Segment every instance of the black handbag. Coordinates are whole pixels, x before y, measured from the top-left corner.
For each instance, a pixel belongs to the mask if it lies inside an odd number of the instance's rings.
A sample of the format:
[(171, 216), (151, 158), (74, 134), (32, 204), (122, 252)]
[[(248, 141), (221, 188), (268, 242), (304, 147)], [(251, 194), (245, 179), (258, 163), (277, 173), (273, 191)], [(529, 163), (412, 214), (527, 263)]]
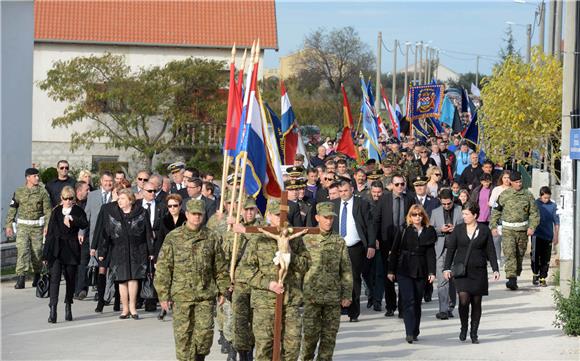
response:
[(473, 235), (470, 239), (470, 241), (464, 262), (455, 262), (453, 263), (451, 271), (454, 278), (461, 278), (466, 276), (466, 265), (470, 256), (470, 255), (472, 248), (473, 241), (479, 229), (479, 227), (477, 227), (473, 234)]
[(140, 297), (144, 299), (155, 299), (158, 297), (154, 286), (154, 275), (153, 273), (154, 269), (151, 261), (149, 261), (149, 267), (145, 280), (143, 280), (141, 290)]
[(39, 280), (38, 281), (36, 287), (36, 297), (41, 298), (45, 298), (49, 297), (50, 279), (50, 277), (47, 266), (43, 264), (41, 271), (41, 275)]
[(96, 257), (92, 256), (88, 264), (87, 269), (87, 276), (88, 286), (95, 286), (97, 285), (98, 273), (98, 262)]

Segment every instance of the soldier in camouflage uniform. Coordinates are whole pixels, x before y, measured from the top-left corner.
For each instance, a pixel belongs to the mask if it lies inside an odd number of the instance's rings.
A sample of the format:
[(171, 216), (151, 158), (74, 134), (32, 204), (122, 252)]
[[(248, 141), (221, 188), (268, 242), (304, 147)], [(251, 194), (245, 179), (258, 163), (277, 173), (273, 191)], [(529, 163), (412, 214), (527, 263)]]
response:
[(522, 273), (522, 263), (528, 243), (528, 237), (532, 236), (540, 221), (539, 214), (534, 198), (530, 191), (522, 188), (521, 174), (516, 171), (511, 171), (510, 178), (513, 188), (509, 188), (502, 192), (497, 201), (496, 207), (492, 210), (490, 227), (494, 236), (498, 235), (497, 227), (501, 220), (503, 238), (502, 243), (502, 249), (505, 256), (505, 272), (507, 280), (506, 287), (512, 290), (518, 289), (517, 278)]
[(34, 168), (30, 168), (25, 171), (26, 185), (18, 188), (13, 195), (5, 222), (5, 230), (7, 237), (13, 237), (13, 222), (17, 222), (18, 226), (16, 237), (17, 259), (16, 269), (17, 281), (14, 287), (17, 289), (21, 289), (25, 287), (25, 278), (27, 273), (32, 269), (34, 276), (33, 287), (35, 287), (39, 279), (42, 263), (42, 250), (43, 236), (46, 232), (52, 208), (51, 207), (50, 198), (44, 187), (39, 186), (39, 171)]
[[(284, 304), (282, 340), (282, 360), (289, 361), (296, 361), (299, 355), (302, 323), (299, 308), (302, 302), (302, 280), (309, 267), (310, 258), (301, 237), (290, 241), (291, 259), (287, 275), (283, 285), (278, 283), (278, 272), (279, 268), (273, 261), (278, 250), (277, 241), (266, 236), (261, 236), (255, 242), (251, 242), (247, 251), (247, 255), (242, 261), (242, 267), (247, 267), (250, 275), (248, 283), (251, 287), (251, 305), (254, 311), (253, 322), (253, 330), (255, 338), (256, 361), (271, 361), (273, 350), (274, 318), (276, 294), (284, 294)], [(266, 217), (271, 225), (276, 227), (280, 225), (280, 203), (276, 200), (270, 200)]]
[[(225, 292), (230, 283), (224, 257), (220, 245), (220, 236), (204, 227), (202, 223), (205, 210), (204, 201), (191, 199), (186, 203), (186, 214), (187, 222), (169, 233), (166, 237), (158, 257), (156, 268), (156, 288), (162, 309), (168, 311), (171, 303), (173, 303), (173, 322), (176, 352), (177, 360), (182, 361), (203, 361), (210, 350), (212, 344), (214, 328), (213, 313), (217, 297)], [(220, 304), (224, 298), (220, 296)]]
[[(258, 211), (255, 200), (249, 196), (244, 204), (243, 223), (234, 225), (234, 231), (240, 233), (239, 245), (237, 257), (237, 264), (235, 272), (235, 284), (231, 300), (233, 312), (233, 346), (238, 352), (240, 361), (252, 360), (254, 341), (254, 336), (252, 330), (252, 322), (253, 314), (250, 302), (251, 290), (248, 284), (248, 280), (251, 275), (251, 271), (242, 260), (247, 256), (246, 250), (250, 247), (250, 243), (255, 242), (262, 235), (245, 233), (245, 226), (258, 226), (263, 223), (256, 218)], [(229, 249), (227, 254), (232, 254)]]
[(350, 259), (345, 241), (337, 234), (332, 232), (333, 219), (337, 216), (333, 209), (333, 203), (329, 202), (317, 203), (317, 218), (321, 234), (304, 236), (304, 242), (311, 258), (310, 267), (304, 278), (304, 323), (303, 344), (301, 356), (302, 361), (313, 361), (317, 343), (319, 343), (317, 361), (331, 361), (334, 349), (340, 322), (341, 307), (348, 307), (352, 301), (352, 291), (353, 283)]
[(410, 182), (410, 180), (414, 179), (419, 176), (421, 176), (421, 167), (418, 162), (414, 159), (413, 152), (409, 150), (405, 154), (405, 161), (401, 168), (401, 170), (405, 177), (408, 185)]

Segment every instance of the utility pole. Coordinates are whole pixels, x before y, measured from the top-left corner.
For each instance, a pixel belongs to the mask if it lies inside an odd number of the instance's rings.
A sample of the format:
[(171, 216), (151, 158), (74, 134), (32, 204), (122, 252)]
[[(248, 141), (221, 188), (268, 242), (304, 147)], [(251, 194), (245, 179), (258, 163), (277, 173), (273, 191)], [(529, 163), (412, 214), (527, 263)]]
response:
[(393, 60), (392, 85), (392, 89), (391, 104), (394, 106), (396, 103), (396, 90), (397, 70), (397, 56), (398, 44), (398, 40), (394, 40), (393, 56)]
[(413, 86), (417, 85), (417, 69), (418, 65), (417, 62), (418, 58), (418, 54), (419, 44), (415, 42), (414, 62), (413, 79)]
[(527, 24), (526, 26), (527, 32), (526, 30), (527, 36), (527, 43), (526, 62), (529, 64), (531, 61), (531, 44), (532, 30), (532, 26), (531, 24)]
[(548, 23), (548, 31), (547, 40), (548, 38), (547, 53), (549, 55), (553, 55), (554, 53), (554, 43), (555, 23), (556, 5), (556, 1), (554, 0), (549, 0)]
[(380, 89), (381, 65), (382, 43), (382, 33), (378, 31), (377, 44), (377, 57), (376, 80), (375, 103), (375, 109), (378, 115), (380, 111)]
[(437, 80), (438, 76), (439, 60), (439, 49), (437, 49), (435, 53), (435, 56), (436, 60), (434, 65), (435, 67), (434, 75)]
[(557, 0), (556, 3), (555, 25), (554, 42), (554, 55), (559, 59), (561, 59), (561, 47), (562, 33), (563, 23), (562, 25), (563, 17), (563, 0)]
[(409, 57), (409, 49), (411, 44), (408, 42), (406, 42), (405, 47), (405, 66), (404, 85), (404, 92), (403, 96), (407, 96), (408, 92), (408, 77)]
[[(571, 128), (580, 128), (580, 95), (577, 91), (580, 87), (580, 80), (578, 75), (580, 71), (577, 58), (580, 51), (580, 45), (578, 45), (578, 38), (580, 30), (580, 3), (576, 1), (566, 1), (566, 22), (563, 61), (562, 115), (561, 164), (561, 182), (560, 199), (561, 219), (559, 248), (560, 252), (560, 288), (565, 296), (570, 295), (570, 280), (578, 278), (577, 270), (580, 266), (580, 215), (577, 208), (580, 196), (577, 192), (580, 180), (578, 160), (571, 160), (570, 155), (570, 138)], [(574, 184), (574, 170), (576, 174), (576, 184)]]
[(423, 80), (423, 50), (424, 46), (422, 40), (419, 44), (419, 57), (420, 55), (419, 64), (419, 77), (418, 75), (419, 84), (422, 84)]
[(430, 80), (431, 65), (430, 62), (431, 49), (429, 45), (427, 45), (426, 48), (426, 57), (425, 55), (426, 61), (426, 74), (424, 83), (428, 83)]
[(545, 34), (545, 1), (543, 0), (542, 1), (538, 6), (539, 18), (539, 45), (542, 53), (545, 52), (544, 40)]
[(475, 73), (476, 80), (475, 84), (479, 89), (479, 61), (480, 57), (478, 54), (476, 57), (476, 75)]

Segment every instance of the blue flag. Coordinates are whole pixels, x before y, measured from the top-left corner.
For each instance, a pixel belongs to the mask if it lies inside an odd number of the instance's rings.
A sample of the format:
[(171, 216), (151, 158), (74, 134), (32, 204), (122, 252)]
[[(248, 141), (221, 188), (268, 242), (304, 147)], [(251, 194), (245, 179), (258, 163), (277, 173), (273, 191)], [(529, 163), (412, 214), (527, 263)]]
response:
[(451, 100), (446, 96), (445, 95), (443, 102), (441, 111), (441, 115), (439, 119), (441, 123), (445, 123), (446, 124), (451, 128), (453, 127), (453, 120), (455, 113), (455, 107)]
[(378, 136), (379, 132), (375, 110), (370, 101), (367, 91), (368, 88), (364, 80), (361, 75), (361, 85), (363, 96), (361, 107), (363, 131), (366, 139), (364, 145), (367, 150), (369, 159), (374, 159), (380, 162), (380, 158), (378, 142)]
[(268, 111), (267, 116), (269, 116), (276, 138), (277, 148), (279, 151), (281, 163), (284, 164), (284, 157), (282, 145), (282, 135), (283, 135), (281, 127), (281, 122), (279, 118), (275, 112), (271, 108), (267, 103), (263, 103)]

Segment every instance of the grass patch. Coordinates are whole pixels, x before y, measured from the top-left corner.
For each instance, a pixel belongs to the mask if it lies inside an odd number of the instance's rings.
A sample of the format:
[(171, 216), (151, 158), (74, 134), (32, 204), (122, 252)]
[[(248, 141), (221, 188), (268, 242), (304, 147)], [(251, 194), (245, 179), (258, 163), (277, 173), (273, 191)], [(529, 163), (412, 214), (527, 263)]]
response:
[(3, 268), (0, 271), (0, 275), (2, 276), (11, 275), (15, 274), (15, 266), (11, 266)]

